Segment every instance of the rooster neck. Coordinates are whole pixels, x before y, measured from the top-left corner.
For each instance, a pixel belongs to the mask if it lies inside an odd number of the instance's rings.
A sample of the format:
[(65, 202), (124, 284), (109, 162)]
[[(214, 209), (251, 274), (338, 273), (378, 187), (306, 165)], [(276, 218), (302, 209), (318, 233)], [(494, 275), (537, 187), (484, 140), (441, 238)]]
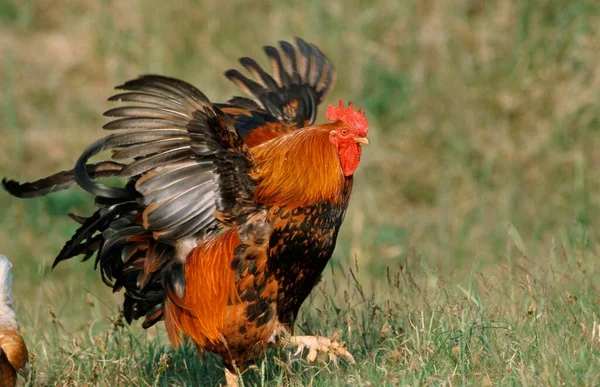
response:
[(276, 205), (294, 207), (307, 206), (320, 202), (341, 203), (345, 178), (342, 172), (338, 155), (334, 145), (329, 140), (329, 127), (325, 125), (301, 129), (279, 137), (253, 148), (252, 152), (259, 169), (259, 182), (256, 189), (255, 200), (259, 203), (269, 206)]

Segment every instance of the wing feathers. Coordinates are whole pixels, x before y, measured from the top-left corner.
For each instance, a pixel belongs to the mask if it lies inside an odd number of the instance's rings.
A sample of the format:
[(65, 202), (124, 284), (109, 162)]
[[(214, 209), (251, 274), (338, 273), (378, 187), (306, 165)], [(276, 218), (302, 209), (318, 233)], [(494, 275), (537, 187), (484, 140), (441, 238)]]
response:
[(113, 117), (131, 117), (154, 118), (158, 118), (167, 120), (171, 122), (176, 122), (183, 123), (185, 125), (189, 119), (189, 115), (184, 112), (170, 109), (162, 108), (134, 107), (119, 107), (108, 110), (104, 114), (104, 116)]
[[(266, 73), (253, 59), (244, 57), (239, 60), (242, 65), (252, 76), (253, 80), (233, 69), (226, 71), (225, 75), (258, 104), (271, 115), (279, 120), (294, 123), (298, 128), (313, 124), (316, 116), (317, 105), (321, 102), (334, 82), (334, 71), (333, 66), (327, 57), (315, 46), (296, 37), (296, 46), (284, 41), (280, 42), (281, 53), (276, 48), (269, 46), (265, 47), (265, 52), (271, 64), (272, 70), (272, 76)], [(236, 97), (229, 100), (229, 105), (244, 108), (248, 108), (241, 97)]]
[(181, 161), (192, 157), (189, 146), (187, 144), (173, 149), (168, 149), (160, 153), (141, 158), (131, 163), (124, 168), (119, 175), (122, 177), (130, 177), (140, 175), (167, 163)]
[[(136, 189), (143, 194), (145, 199), (157, 191), (161, 191), (179, 183), (184, 180), (192, 178), (197, 175), (202, 173), (215, 171), (215, 167), (213, 163), (209, 161), (196, 162), (195, 160), (192, 160), (158, 168), (154, 171), (145, 175), (136, 182)], [(153, 199), (153, 201), (159, 199)]]
[(270, 46), (265, 46), (264, 50), (270, 61), (275, 80), (278, 82), (279, 86), (283, 87), (287, 87), (291, 84), (291, 80), (288, 72), (284, 67), (278, 50), (274, 47)]
[(239, 60), (242, 65), (247, 70), (252, 73), (253, 77), (260, 82), (263, 88), (272, 89), (277, 89), (279, 86), (275, 80), (259, 66), (255, 60), (248, 57), (244, 57)]
[(174, 99), (159, 95), (148, 92), (127, 92), (115, 95), (109, 98), (108, 101), (133, 102), (148, 104), (179, 111), (186, 111), (182, 104), (178, 101)]
[[(102, 143), (97, 145), (97, 149), (113, 149), (113, 160), (134, 159), (121, 169), (119, 176), (137, 179), (136, 190), (143, 197), (139, 199), (146, 207), (143, 213), (144, 227), (161, 240), (172, 240), (189, 236), (201, 231), (201, 227), (215, 225), (214, 210), (223, 213), (222, 222), (232, 226), (240, 216), (244, 216), (254, 208), (253, 198), (254, 182), (252, 177), (253, 163), (251, 155), (230, 119), (206, 98), (204, 94), (194, 87), (180, 80), (148, 74), (117, 87), (126, 91), (109, 99), (144, 104), (112, 108), (104, 115), (117, 118), (105, 125), (106, 129), (127, 131), (107, 137)], [(257, 91), (263, 86), (235, 71), (234, 76), (242, 87)], [(252, 69), (264, 84), (276, 83), (252, 61), (243, 61)]]
[(165, 151), (174, 148), (182, 148), (189, 147), (190, 143), (189, 139), (178, 137), (170, 138), (153, 141), (131, 145), (124, 149), (115, 152), (112, 156), (113, 159), (120, 160), (147, 156)]
[(186, 124), (179, 122), (171, 121), (167, 119), (160, 119), (153, 117), (135, 117), (133, 118), (124, 118), (112, 121), (104, 125), (103, 128), (109, 130), (132, 129), (143, 129), (147, 130), (160, 129), (185, 129)]
[(299, 84), (301, 80), (297, 65), (296, 57), (296, 53), (294, 47), (289, 43), (285, 41), (280, 41), (280, 46), (285, 55), (284, 58), (284, 66), (287, 70), (288, 73), (291, 77), (293, 84)]
[[(251, 80), (239, 72), (238, 70), (233, 69), (226, 71), (225, 76), (234, 83), (247, 94), (255, 98), (265, 89), (261, 85), (256, 82)], [(258, 98), (256, 102), (259, 102)]]
[(151, 205), (144, 214), (144, 220), (153, 225), (154, 231), (162, 231), (166, 229), (175, 227), (184, 223), (193, 217), (205, 212), (209, 214), (212, 212), (210, 201), (214, 201), (214, 194), (209, 183), (205, 183), (203, 187), (198, 187), (199, 191), (204, 188), (206, 195), (200, 199), (196, 199), (196, 188), (191, 188), (187, 191), (172, 199), (155, 209)]

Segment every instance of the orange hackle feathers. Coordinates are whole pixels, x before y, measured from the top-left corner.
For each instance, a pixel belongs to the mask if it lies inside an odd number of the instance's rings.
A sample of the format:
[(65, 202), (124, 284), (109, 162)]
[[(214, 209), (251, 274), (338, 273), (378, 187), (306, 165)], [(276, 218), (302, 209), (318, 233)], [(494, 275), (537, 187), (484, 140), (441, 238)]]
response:
[(244, 136), (244, 141), (249, 148), (256, 146), (281, 135), (291, 130), (291, 126), (283, 123), (267, 123), (261, 127), (257, 128), (253, 130), (245, 137)]
[(329, 132), (334, 128), (335, 123), (308, 128), (279, 137), (253, 148), (252, 153), (259, 168), (259, 181), (255, 194), (255, 199), (258, 203), (270, 205), (284, 205), (290, 207), (294, 207), (322, 201), (336, 202), (340, 200), (344, 179), (341, 171), (340, 162), (335, 148), (329, 140)]
[(235, 302), (239, 300), (235, 285), (235, 274), (231, 267), (235, 248), (241, 243), (237, 230), (231, 229), (199, 245), (191, 251), (187, 258), (184, 270), (186, 279), (185, 294), (181, 301), (173, 292), (169, 292), (165, 308), (165, 325), (171, 342), (175, 347), (181, 343), (179, 332), (185, 332), (200, 348), (221, 341), (221, 330), (223, 326), (225, 313), (228, 303)]
[(349, 103), (348, 108), (344, 107), (342, 100), (339, 100), (339, 106), (328, 105), (326, 111), (326, 117), (331, 121), (340, 121), (347, 125), (359, 135), (365, 137), (369, 129), (367, 119), (364, 113), (360, 108), (356, 111), (354, 110), (354, 106), (352, 102)]

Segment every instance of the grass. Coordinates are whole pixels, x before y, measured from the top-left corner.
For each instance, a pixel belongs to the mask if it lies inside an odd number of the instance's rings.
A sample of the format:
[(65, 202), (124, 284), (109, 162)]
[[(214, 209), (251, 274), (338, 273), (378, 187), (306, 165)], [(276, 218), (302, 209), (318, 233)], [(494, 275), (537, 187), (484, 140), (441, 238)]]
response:
[[(330, 336), (339, 331), (358, 361), (356, 366), (321, 361), (312, 366), (288, 349), (273, 352), (243, 376), (247, 385), (592, 385), (600, 384), (600, 276), (598, 272), (600, 216), (600, 37), (600, 6), (593, 0), (506, 1), (494, 3), (481, 0), (298, 2), (291, 4), (262, 1), (215, 2), (182, 0), (169, 7), (160, 2), (118, 1), (0, 0), (0, 175), (28, 181), (71, 166), (85, 145), (98, 138), (111, 87), (144, 72), (163, 73), (190, 81), (219, 102), (236, 91), (221, 74), (245, 54), (263, 61), (261, 46), (298, 35), (319, 45), (336, 64), (339, 80), (328, 101), (351, 100), (366, 109), (372, 129), (357, 175), (352, 201), (334, 256), (321, 284), (303, 307), (296, 329)], [(0, 251), (14, 262), (16, 309), (33, 358), (34, 384), (69, 385), (213, 385), (224, 381), (215, 357), (202, 361), (189, 346), (173, 353), (161, 327), (143, 332), (139, 324), (123, 325), (119, 316), (121, 297), (103, 286), (91, 263), (67, 262), (50, 271), (52, 260), (76, 227), (64, 214), (90, 212), (89, 196), (75, 189), (35, 201), (19, 201), (0, 191)]]

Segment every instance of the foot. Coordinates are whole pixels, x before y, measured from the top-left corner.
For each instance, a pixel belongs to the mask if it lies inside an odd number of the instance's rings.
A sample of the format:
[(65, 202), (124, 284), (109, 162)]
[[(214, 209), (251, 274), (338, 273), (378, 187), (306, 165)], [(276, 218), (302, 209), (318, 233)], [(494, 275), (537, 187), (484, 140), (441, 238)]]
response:
[(327, 353), (332, 361), (337, 362), (337, 357), (342, 357), (351, 364), (355, 364), (355, 360), (350, 352), (345, 347), (343, 343), (338, 342), (336, 338), (331, 339), (319, 336), (291, 336), (285, 340), (287, 345), (295, 346), (299, 347), (295, 353), (295, 356), (299, 354), (306, 348), (310, 349), (306, 358), (311, 363), (316, 360), (319, 351)]

